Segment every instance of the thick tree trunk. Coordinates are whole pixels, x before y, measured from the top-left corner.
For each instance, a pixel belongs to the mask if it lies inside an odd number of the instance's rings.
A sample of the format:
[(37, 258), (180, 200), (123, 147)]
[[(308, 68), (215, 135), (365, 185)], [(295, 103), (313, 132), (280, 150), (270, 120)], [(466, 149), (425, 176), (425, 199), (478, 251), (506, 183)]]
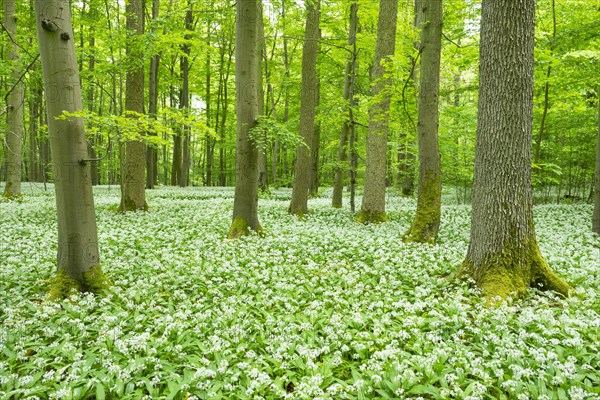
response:
[(236, 103), (237, 128), (236, 151), (236, 181), (232, 225), (228, 234), (228, 238), (237, 238), (248, 234), (250, 230), (260, 233), (261, 229), (258, 217), (258, 171), (257, 167), (258, 153), (256, 146), (249, 138), (249, 130), (255, 126), (258, 112), (256, 81), (257, 53), (257, 26), (256, 22), (258, 5), (257, 0), (237, 1), (235, 61)]
[(302, 81), (300, 115), (300, 135), (303, 141), (297, 148), (294, 170), (294, 180), (292, 192), (292, 197), (288, 212), (292, 214), (302, 216), (308, 212), (308, 192), (310, 173), (310, 148), (314, 131), (315, 111), (315, 92), (317, 88), (317, 81), (316, 68), (319, 34), (320, 4), (319, 0), (305, 0), (307, 16), (306, 20), (302, 60)]
[(6, 157), (5, 161), (6, 175), (6, 183), (3, 194), (3, 198), (17, 198), (21, 196), (22, 147), (23, 131), (24, 84), (20, 81), (21, 70), (19, 63), (18, 45), (13, 41), (16, 41), (17, 21), (15, 13), (15, 0), (4, 0), (4, 23), (6, 31), (11, 37), (8, 49), (8, 59), (11, 64), (11, 76), (9, 88), (10, 92), (7, 99), (6, 109), (8, 130), (6, 136)]
[(598, 100), (598, 133), (596, 147), (595, 173), (594, 176), (594, 207), (592, 223), (592, 231), (600, 236), (600, 97)]
[[(142, 0), (128, 0), (126, 6), (126, 23), (128, 32), (127, 39), (127, 54), (130, 61), (126, 75), (125, 106), (126, 111), (132, 111), (141, 115), (144, 111), (144, 76), (143, 53), (141, 40), (144, 29), (144, 12)], [(125, 146), (125, 157), (124, 174), (121, 178), (123, 182), (122, 187), (122, 196), (120, 206), (121, 212), (140, 210), (147, 210), (148, 206), (145, 200), (145, 180), (146, 146), (140, 137), (134, 140), (127, 140)]]
[(518, 2), (503, 2), (484, 0), (482, 5), (479, 102), (473, 193), (473, 205), (470, 244), (462, 271), (472, 275), (488, 301), (493, 304), (500, 298), (523, 295), (530, 286), (553, 290), (567, 296), (571, 287), (552, 272), (540, 253), (535, 234), (533, 216), (531, 174), (532, 143), (534, 48), (534, 26), (535, 0), (526, 0)]
[(421, 34), (421, 72), (418, 108), (418, 121), (417, 125), (419, 153), (419, 170), (418, 201), (415, 219), (403, 239), (408, 242), (435, 243), (440, 225), (441, 205), (441, 171), (438, 141), (438, 103), (442, 24), (442, 5), (441, 0), (421, 0), (423, 20)]
[(367, 139), (366, 167), (364, 189), (361, 210), (357, 216), (357, 221), (364, 223), (386, 221), (385, 205), (387, 142), (390, 100), (389, 88), (391, 84), (391, 77), (385, 75), (386, 69), (384, 64), (394, 55), (397, 18), (398, 0), (380, 0), (376, 49), (374, 62), (372, 95), (375, 101), (369, 110), (369, 125)]
[(55, 299), (67, 296), (73, 289), (99, 292), (108, 287), (108, 281), (100, 269), (96, 221), (90, 173), (90, 163), (85, 161), (88, 156), (83, 119), (75, 117), (64, 119), (55, 119), (65, 112), (82, 112), (82, 100), (73, 39), (69, 0), (37, 0), (35, 4), (36, 24), (44, 81), (48, 118), (49, 137), (54, 167), (55, 187), (58, 223), (58, 271), (57, 276), (50, 290), (50, 298)]

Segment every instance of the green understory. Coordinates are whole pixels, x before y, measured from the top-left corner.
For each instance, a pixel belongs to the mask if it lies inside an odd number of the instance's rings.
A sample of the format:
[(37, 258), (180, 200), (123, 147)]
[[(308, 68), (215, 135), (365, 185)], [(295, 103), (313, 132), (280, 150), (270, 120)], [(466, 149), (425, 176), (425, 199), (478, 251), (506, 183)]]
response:
[(67, 275), (64, 269), (60, 269), (52, 280), (51, 285), (48, 292), (47, 301), (57, 301), (68, 297), (72, 294), (80, 292), (90, 292), (96, 294), (102, 294), (108, 290), (112, 284), (109, 278), (105, 275), (100, 266), (93, 266), (87, 271), (83, 273), (83, 278), (82, 282)]
[(363, 224), (376, 223), (380, 223), (387, 222), (388, 220), (386, 213), (381, 211), (376, 211), (362, 210), (356, 214), (355, 221)]

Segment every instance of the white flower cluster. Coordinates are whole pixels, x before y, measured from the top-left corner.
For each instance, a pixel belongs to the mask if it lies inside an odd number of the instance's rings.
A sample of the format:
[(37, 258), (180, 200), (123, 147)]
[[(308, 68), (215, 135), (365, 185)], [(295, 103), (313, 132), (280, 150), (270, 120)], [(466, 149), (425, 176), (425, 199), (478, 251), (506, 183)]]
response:
[(399, 234), (407, 229), (414, 212), (415, 200), (388, 195), (389, 222), (378, 225), (358, 225), (347, 210), (331, 209), (327, 196), (310, 200), (310, 214), (301, 220), (286, 214), (290, 190), (277, 190), (260, 203), (261, 222), (269, 234), (263, 238), (254, 235), (234, 241), (225, 240), (230, 221), (233, 190), (213, 188), (164, 188), (148, 191), (149, 213), (116, 214), (111, 210), (118, 201), (118, 189), (96, 188), (96, 198), (102, 267), (115, 283), (109, 296), (75, 295), (59, 304), (42, 302), (49, 279), (55, 271), (56, 233), (54, 199), (42, 191), (26, 195), (22, 203), (0, 203), (0, 229), (6, 242), (0, 249), (0, 398), (90, 398), (103, 391), (106, 398), (242, 398), (261, 399), (478, 398), (600, 399), (600, 248), (598, 239), (588, 232), (591, 207), (582, 205), (536, 207), (536, 228), (541, 251), (555, 271), (573, 283), (581, 296), (563, 301), (550, 293), (532, 291), (527, 298), (489, 310), (482, 305), (479, 291), (469, 282), (454, 282), (445, 278), (460, 266), (468, 245), (470, 209), (465, 206), (444, 206), (438, 246), (403, 245)]

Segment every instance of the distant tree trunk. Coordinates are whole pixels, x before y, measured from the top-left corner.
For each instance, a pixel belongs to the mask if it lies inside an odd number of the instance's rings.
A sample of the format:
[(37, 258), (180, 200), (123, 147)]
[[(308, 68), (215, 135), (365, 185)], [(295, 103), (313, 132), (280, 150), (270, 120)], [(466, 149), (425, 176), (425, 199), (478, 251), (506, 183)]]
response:
[(595, 175), (594, 173), (594, 207), (592, 225), (592, 231), (600, 236), (600, 95), (598, 101), (598, 134), (596, 146)]
[(228, 84), (233, 52), (233, 44), (230, 40), (228, 47), (228, 60), (226, 65), (225, 74), (223, 81), (222, 96), (222, 114), (219, 131), (220, 132), (221, 144), (219, 159), (220, 166), (219, 181), (219, 186), (226, 186), (227, 182), (226, 165), (226, 157), (224, 145), (226, 137), (226, 122), (228, 111)]
[[(312, 141), (311, 145), (310, 166), (309, 191), (309, 196), (315, 196), (318, 194), (319, 182), (319, 155), (321, 135), (321, 123), (317, 120), (315, 123)], [(320, 78), (317, 74), (317, 89), (315, 95), (315, 107), (318, 113), (320, 102)]]
[(30, 119), (29, 128), (29, 138), (30, 144), (29, 155), (29, 159), (30, 181), (37, 182), (41, 181), (40, 176), (38, 157), (39, 144), (36, 136), (38, 131), (39, 109), (40, 105), (37, 103), (36, 94), (37, 89), (35, 88), (30, 92), (29, 109), (29, 115)]
[(300, 117), (300, 132), (303, 142), (297, 147), (291, 203), (288, 210), (289, 213), (301, 216), (307, 213), (308, 193), (311, 144), (314, 131), (315, 111), (315, 93), (317, 86), (316, 66), (319, 36), (320, 0), (305, 0), (306, 12), (307, 13), (302, 58), (302, 75)]
[(438, 141), (438, 108), (440, 65), (442, 25), (442, 4), (440, 0), (420, 0), (423, 8), (423, 20), (421, 34), (421, 60), (417, 128), (418, 132), (419, 160), (419, 174), (418, 197), (416, 215), (409, 229), (403, 239), (408, 242), (435, 243), (440, 226), (441, 204), (441, 174), (440, 157)]
[[(188, 7), (185, 18), (185, 29), (186, 33), (183, 38), (187, 41), (181, 46), (182, 56), (180, 62), (181, 67), (182, 85), (180, 96), (180, 107), (185, 115), (189, 115), (189, 102), (190, 98), (189, 91), (189, 60), (191, 49), (188, 40), (190, 40), (190, 33), (192, 29), (193, 20), (192, 5), (188, 1)], [(189, 172), (191, 163), (190, 158), (190, 129), (188, 125), (183, 125), (182, 144), (181, 153), (182, 153), (180, 174), (178, 183), (180, 187), (185, 187), (189, 185)]]
[[(265, 116), (265, 96), (263, 86), (263, 71), (262, 66), (264, 59), (266, 64), (265, 42), (262, 0), (258, 0), (257, 32), (258, 36), (257, 45), (257, 80), (258, 112), (258, 116)], [(259, 189), (264, 192), (268, 189), (268, 176), (266, 146), (264, 144), (258, 147), (258, 175)]]
[[(142, 0), (128, 0), (126, 4), (126, 23), (128, 32), (127, 39), (127, 52), (130, 63), (126, 75), (125, 110), (142, 114), (144, 111), (144, 77), (143, 52), (141, 40), (144, 30), (144, 12)], [(145, 176), (146, 146), (141, 138), (136, 140), (127, 140), (125, 147), (125, 155), (124, 176), (122, 176), (122, 194), (120, 208), (121, 212), (140, 210), (147, 210), (147, 204), (145, 200)]]
[(50, 289), (50, 299), (58, 299), (68, 296), (72, 289), (99, 292), (107, 288), (109, 284), (100, 267), (95, 211), (90, 174), (90, 164), (86, 162), (88, 155), (83, 119), (74, 117), (58, 120), (64, 111), (71, 112), (82, 111), (82, 98), (73, 40), (69, 0), (54, 0), (50, 6), (49, 2), (37, 0), (35, 4), (36, 25), (45, 87), (50, 145), (53, 159), (58, 226), (58, 240), (57, 275)]
[[(544, 106), (538, 134), (536, 140), (535, 144), (534, 163), (539, 164), (540, 160), (541, 148), (541, 144), (543, 137), (545, 129), (545, 124), (549, 107), (549, 83), (551, 72), (552, 67), (552, 63), (549, 61), (546, 73), (546, 79), (544, 85)], [(554, 52), (554, 44), (556, 37), (557, 26), (556, 19), (555, 1), (552, 0), (551, 5), (552, 10), (553, 26), (553, 33), (552, 40), (550, 46), (550, 55), (552, 56)]]
[[(410, 151), (410, 146), (415, 142), (411, 139), (409, 140), (406, 135), (402, 135), (405, 142), (404, 149), (400, 148), (398, 152), (398, 181), (401, 188), (401, 192), (403, 196), (412, 196), (414, 192), (414, 185), (415, 181), (414, 172), (414, 165), (416, 158), (412, 151)], [(414, 0), (414, 25), (415, 29), (420, 29), (423, 13), (422, 0)], [(418, 81), (419, 71), (419, 66), (417, 62), (417, 56), (414, 59), (410, 58), (414, 64), (412, 69), (411, 80), (417, 93), (419, 92), (419, 85)], [(420, 54), (421, 48), (420, 39), (413, 42), (414, 46)]]
[[(149, 106), (148, 113), (155, 121), (157, 117), (158, 101), (158, 82), (159, 74), (160, 54), (153, 54), (150, 59), (149, 76)], [(147, 146), (146, 163), (147, 176), (146, 181), (146, 188), (153, 189), (157, 181), (157, 148), (155, 144), (151, 144)], [(152, 18), (155, 22), (159, 16), (160, 0), (152, 0)]]
[[(349, 118), (344, 120), (342, 126), (339, 140), (333, 190), (332, 207), (337, 208), (341, 208), (343, 203), (344, 176), (346, 175), (348, 169), (346, 165), (348, 157), (348, 152), (347, 145), (351, 122)], [(352, 98), (353, 90), (352, 85), (354, 78), (356, 63), (356, 37), (358, 22), (357, 14), (358, 10), (358, 3), (355, 1), (351, 4), (348, 39), (348, 43), (351, 53), (347, 56), (345, 69), (343, 98), (345, 103), (349, 106)]]
[(10, 36), (8, 50), (8, 58), (11, 69), (11, 77), (9, 81), (9, 93), (6, 108), (8, 130), (6, 136), (6, 153), (5, 158), (6, 178), (6, 182), (3, 194), (3, 198), (17, 198), (21, 196), (22, 145), (23, 132), (24, 85), (21, 80), (21, 68), (19, 65), (19, 59), (18, 46), (16, 42), (17, 20), (15, 13), (15, 0), (4, 0), (4, 23), (6, 31)]
[(541, 255), (536, 239), (533, 216), (531, 175), (532, 145), (535, 0), (526, 0), (518, 2), (503, 2), (484, 0), (482, 6), (481, 30), (479, 102), (473, 192), (473, 203), (470, 245), (461, 272), (472, 275), (489, 303), (495, 304), (498, 298), (523, 295), (529, 287), (553, 290), (566, 296), (572, 288), (553, 272)]
[(258, 152), (255, 144), (249, 139), (249, 130), (255, 126), (258, 113), (256, 82), (257, 52), (257, 26), (256, 22), (258, 7), (257, 0), (237, 1), (235, 64), (237, 133), (236, 148), (236, 182), (234, 200), (233, 219), (228, 238), (237, 238), (249, 234), (250, 230), (257, 232), (262, 230), (258, 218), (258, 171), (257, 166)]
[[(205, 173), (205, 182), (206, 186), (213, 186), (213, 176), (212, 178), (214, 159), (214, 147), (215, 139), (208, 134), (205, 139), (205, 160), (206, 164)], [(210, 127), (211, 121), (211, 77), (212, 73), (211, 68), (211, 52), (206, 50), (205, 70), (206, 68), (205, 83), (206, 89), (205, 93), (206, 111), (206, 125)], [(206, 44), (207, 48), (211, 48), (211, 40), (212, 22), (211, 13), (207, 13), (207, 18), (206, 25), (207, 33)], [(217, 100), (217, 112), (218, 114), (219, 102), (219, 97)], [(223, 57), (221, 57), (221, 62), (223, 61)], [(222, 76), (222, 71), (219, 72)], [(210, 5), (212, 7), (212, 1)], [(223, 67), (221, 63), (221, 68)]]
[(385, 61), (394, 55), (397, 18), (398, 0), (380, 0), (377, 41), (374, 62), (372, 95), (375, 101), (369, 110), (369, 124), (367, 140), (367, 152), (364, 188), (361, 210), (355, 219), (360, 222), (365, 223), (386, 221), (385, 205), (387, 142), (390, 100), (389, 88), (391, 84), (391, 77), (385, 77)]

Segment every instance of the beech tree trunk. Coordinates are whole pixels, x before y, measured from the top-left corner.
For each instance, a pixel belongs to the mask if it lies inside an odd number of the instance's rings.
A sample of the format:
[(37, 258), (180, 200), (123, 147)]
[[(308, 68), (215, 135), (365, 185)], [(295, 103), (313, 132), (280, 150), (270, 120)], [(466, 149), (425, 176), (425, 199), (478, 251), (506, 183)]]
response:
[[(319, 180), (319, 155), (321, 135), (321, 125), (318, 119), (315, 123), (311, 146), (309, 186), (309, 196), (315, 196), (318, 194)], [(317, 83), (316, 81), (317, 88), (315, 94), (315, 108), (317, 113), (320, 103), (320, 78), (317, 71)]]
[[(190, 98), (189, 91), (189, 59), (191, 51), (190, 45), (187, 40), (190, 40), (190, 33), (193, 28), (193, 14), (191, 9), (191, 5), (188, 1), (188, 9), (186, 12), (184, 25), (186, 33), (184, 37), (186, 41), (181, 47), (182, 55), (180, 62), (181, 67), (182, 85), (180, 96), (180, 107), (186, 117), (189, 113), (189, 102)], [(181, 188), (189, 185), (189, 172), (191, 163), (190, 152), (190, 127), (183, 124), (182, 129), (181, 166), (178, 184)]]
[[(153, 119), (157, 118), (156, 114), (158, 109), (158, 82), (159, 74), (160, 54), (153, 54), (150, 59), (149, 72), (149, 104), (148, 113)], [(157, 171), (157, 144), (151, 144), (147, 146), (146, 163), (146, 188), (153, 189), (157, 181), (158, 176)], [(156, 22), (159, 16), (159, 0), (152, 0), (152, 19)]]
[(67, 296), (72, 289), (99, 292), (108, 287), (108, 281), (101, 271), (99, 256), (96, 221), (91, 181), (90, 164), (87, 160), (88, 154), (83, 119), (79, 117), (72, 117), (65, 119), (55, 119), (65, 112), (77, 112), (82, 111), (81, 89), (74, 45), (69, 0), (37, 0), (35, 4), (36, 26), (43, 74), (47, 108), (49, 137), (54, 169), (58, 227), (58, 251), (57, 262), (58, 272), (50, 291), (50, 299), (57, 299)]
[(234, 200), (233, 219), (228, 238), (237, 238), (249, 234), (250, 230), (257, 232), (262, 230), (258, 217), (258, 153), (256, 145), (249, 137), (249, 130), (255, 126), (258, 113), (258, 103), (256, 86), (257, 51), (257, 32), (258, 0), (242, 0), (237, 2), (235, 63), (237, 135), (236, 142), (236, 182)]
[[(258, 0), (257, 32), (258, 36), (257, 41), (257, 80), (258, 112), (258, 116), (265, 116), (265, 95), (263, 87), (263, 71), (262, 67), (264, 59), (266, 65), (265, 40), (264, 32), (263, 9), (262, 0)], [(266, 144), (265, 144), (258, 147), (258, 173), (259, 189), (264, 192), (268, 189), (268, 178)]]
[[(142, 40), (144, 29), (144, 11), (142, 0), (128, 0), (126, 4), (127, 50), (129, 64), (126, 74), (125, 105), (125, 110), (142, 114), (144, 110), (144, 73)], [(145, 179), (146, 145), (141, 138), (127, 141), (125, 145), (124, 176), (120, 177), (123, 181), (120, 208), (121, 212), (140, 210), (147, 210), (147, 204), (145, 200)], [(130, 118), (137, 118), (135, 115)]]
[(314, 134), (315, 106), (317, 83), (316, 67), (319, 35), (320, 0), (305, 0), (306, 10), (306, 20), (302, 59), (302, 80), (300, 110), (300, 133), (303, 143), (299, 144), (296, 150), (296, 159), (294, 169), (294, 180), (292, 190), (292, 197), (288, 212), (295, 215), (302, 216), (308, 212), (308, 194), (310, 174), (310, 159), (312, 139)]
[(488, 302), (493, 304), (506, 297), (523, 295), (530, 286), (552, 290), (567, 296), (571, 287), (553, 272), (542, 257), (536, 240), (533, 217), (531, 171), (532, 149), (533, 91), (534, 61), (534, 28), (535, 0), (525, 0), (517, 2), (502, 2), (491, 0), (484, 0), (482, 4), (479, 99), (473, 193), (473, 204), (470, 243), (462, 271), (471, 274), (482, 291)]
[(390, 100), (389, 88), (391, 84), (391, 77), (385, 75), (386, 70), (385, 63), (394, 55), (398, 4), (398, 0), (380, 0), (380, 5), (378, 21), (378, 30), (373, 71), (373, 80), (372, 95), (375, 101), (369, 110), (369, 123), (367, 139), (366, 166), (364, 189), (361, 210), (357, 216), (357, 221), (365, 223), (386, 221), (385, 205), (387, 142)]
[(600, 96), (598, 102), (598, 134), (596, 146), (596, 159), (595, 163), (594, 186), (594, 207), (592, 225), (592, 231), (600, 236)]
[(441, 175), (440, 156), (438, 142), (438, 107), (442, 22), (442, 0), (422, 0), (418, 3), (422, 8), (421, 43), (421, 57), (417, 132), (418, 142), (419, 171), (418, 198), (416, 216), (404, 238), (408, 242), (435, 243), (440, 225), (441, 205)]
[[(335, 171), (332, 201), (332, 207), (337, 208), (341, 208), (343, 204), (343, 198), (344, 178), (348, 170), (347, 164), (348, 156), (348, 143), (350, 127), (351, 122), (349, 116), (350, 110), (348, 110), (348, 119), (345, 119), (342, 125), (338, 146), (337, 157), (337, 163)], [(353, 86), (356, 63), (356, 37), (358, 22), (357, 14), (358, 10), (358, 2), (352, 2), (350, 10), (350, 14), (348, 38), (348, 45), (351, 52), (346, 59), (343, 98), (349, 108), (353, 94)]]
[(15, 0), (4, 0), (4, 21), (5, 29), (12, 39), (9, 39), (8, 54), (8, 60), (11, 65), (11, 76), (8, 82), (10, 91), (7, 98), (6, 110), (8, 130), (6, 136), (6, 154), (5, 156), (6, 182), (3, 194), (3, 198), (17, 198), (21, 196), (22, 145), (23, 133), (24, 84), (20, 81), (21, 70), (19, 63), (18, 45), (13, 41), (18, 39), (16, 38), (17, 26), (17, 19), (15, 13)]

